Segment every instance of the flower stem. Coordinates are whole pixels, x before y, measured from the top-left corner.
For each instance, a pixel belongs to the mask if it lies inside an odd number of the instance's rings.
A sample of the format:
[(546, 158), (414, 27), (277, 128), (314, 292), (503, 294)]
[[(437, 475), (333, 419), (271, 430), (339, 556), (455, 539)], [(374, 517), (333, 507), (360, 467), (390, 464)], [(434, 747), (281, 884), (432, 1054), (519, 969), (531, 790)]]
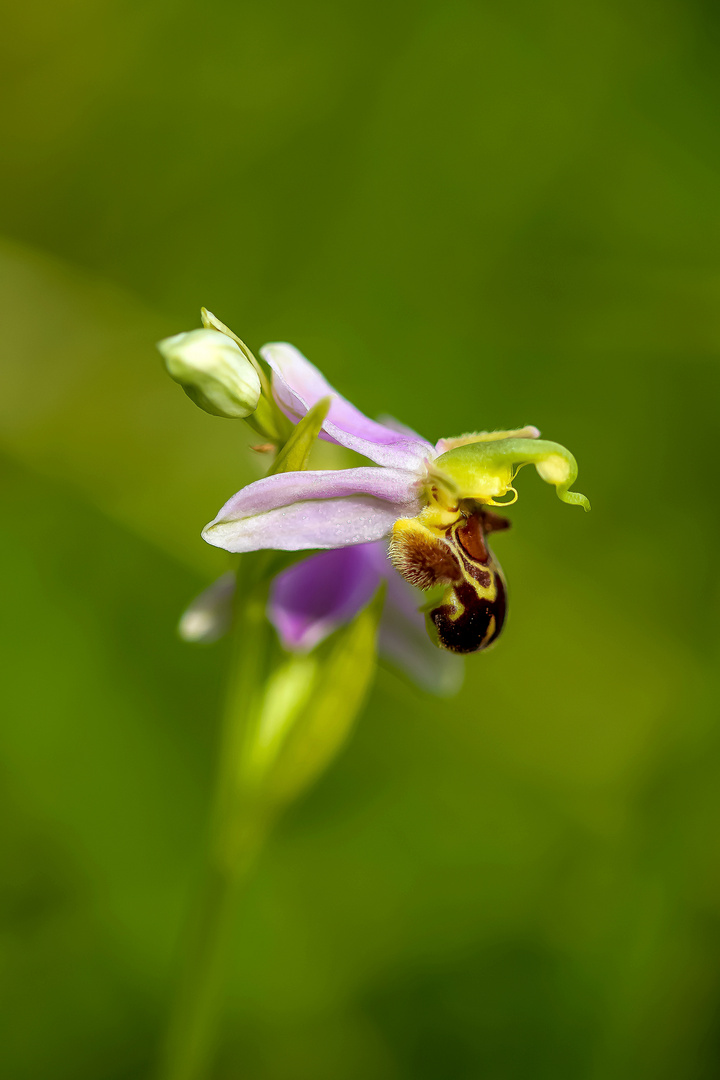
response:
[(243, 748), (252, 733), (252, 720), (264, 683), (271, 639), (266, 613), (267, 583), (266, 552), (243, 556), (238, 572), (229, 674), (213, 811), (203, 881), (194, 917), (187, 934), (181, 972), (167, 1032), (158, 1080), (208, 1080), (219, 1025), (228, 943), (232, 933), (237, 900), (262, 845), (268, 824), (259, 802), (244, 789), (242, 773)]

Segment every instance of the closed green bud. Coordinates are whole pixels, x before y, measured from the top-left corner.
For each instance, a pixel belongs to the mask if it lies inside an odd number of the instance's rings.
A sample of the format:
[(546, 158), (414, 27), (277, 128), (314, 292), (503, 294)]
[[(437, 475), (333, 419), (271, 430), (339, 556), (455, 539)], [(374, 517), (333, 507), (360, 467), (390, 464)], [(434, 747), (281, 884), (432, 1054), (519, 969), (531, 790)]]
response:
[(214, 329), (205, 328), (178, 334), (160, 341), (158, 347), (170, 376), (183, 387), (186, 394), (203, 410), (214, 415), (229, 418), (246, 418), (256, 411), (261, 394), (261, 385), (257, 370), (233, 339)]

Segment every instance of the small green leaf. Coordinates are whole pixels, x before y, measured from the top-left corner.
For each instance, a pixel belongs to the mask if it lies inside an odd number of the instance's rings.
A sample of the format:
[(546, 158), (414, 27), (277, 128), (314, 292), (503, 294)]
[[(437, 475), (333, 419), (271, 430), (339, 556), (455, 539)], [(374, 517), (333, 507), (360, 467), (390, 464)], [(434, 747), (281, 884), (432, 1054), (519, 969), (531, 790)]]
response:
[(318, 436), (330, 407), (331, 397), (325, 397), (316, 403), (300, 421), (295, 426), (288, 440), (277, 455), (267, 475), (284, 472), (305, 470), (312, 447)]
[(271, 771), (282, 750), (289, 731), (308, 704), (318, 679), (318, 661), (315, 655), (292, 655), (286, 657), (276, 666), (267, 679), (254, 721), (252, 736), (247, 745), (242, 766), (244, 781), (248, 791), (262, 791), (265, 779)]
[(256, 744), (249, 755), (255, 766), (253, 778), (259, 798), (271, 812), (289, 803), (310, 786), (328, 766), (346, 742), (372, 681), (376, 667), (376, 638), (384, 597), (382, 588), (373, 600), (351, 623), (339, 630), (311, 657), (290, 657), (270, 681), (260, 714), (264, 721), (256, 728)]

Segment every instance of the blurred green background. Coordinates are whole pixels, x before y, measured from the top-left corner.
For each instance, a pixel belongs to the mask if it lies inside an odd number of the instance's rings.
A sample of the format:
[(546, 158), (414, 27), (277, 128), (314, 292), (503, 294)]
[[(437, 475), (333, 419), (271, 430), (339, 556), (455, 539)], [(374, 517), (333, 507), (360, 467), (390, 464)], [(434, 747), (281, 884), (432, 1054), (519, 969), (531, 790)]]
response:
[(240, 426), (201, 414), (164, 375), (153, 342), (197, 324), (204, 303), (254, 347), (277, 338), (294, 342), (368, 414), (390, 412), (429, 437), (533, 423), (575, 452), (592, 515), (565, 508), (531, 472), (522, 474), (513, 531), (494, 545), (510, 581), (511, 615), (498, 649), (470, 660), (461, 697), (440, 705), (383, 670), (350, 746), (313, 792), (283, 820), (241, 905), (217, 1080), (527, 1080), (700, 1080), (720, 1073), (720, 732), (718, 728), (716, 432), (720, 386), (719, 14), (709, 0), (365, 3), (41, 1), (6, 9), (2, 44), (0, 263), (4, 309), (2, 421), (3, 719), (0, 729), (0, 1073), (15, 1080), (129, 1080), (149, 1076), (173, 975), (173, 954), (196, 882), (210, 793), (225, 651), (181, 645), (174, 624), (185, 603), (228, 564), (198, 533), (232, 491), (259, 474)]

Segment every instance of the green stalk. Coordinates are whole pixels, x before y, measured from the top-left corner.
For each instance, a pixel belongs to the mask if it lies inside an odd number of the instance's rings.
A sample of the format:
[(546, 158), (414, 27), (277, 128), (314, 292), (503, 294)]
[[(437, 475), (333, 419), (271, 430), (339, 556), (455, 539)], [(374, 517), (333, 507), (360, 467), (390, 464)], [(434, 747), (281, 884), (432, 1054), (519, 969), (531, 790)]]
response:
[(208, 1080), (220, 1017), (225, 967), (238, 899), (264, 840), (267, 824), (260, 803), (243, 790), (241, 771), (244, 747), (252, 734), (252, 723), (265, 679), (271, 636), (266, 616), (267, 578), (265, 570), (267, 552), (243, 556), (238, 573), (229, 675), (213, 812), (201, 895), (186, 942), (183, 967), (171, 1013), (158, 1080)]
[[(272, 658), (273, 632), (266, 615), (270, 576), (277, 567), (273, 551), (261, 551), (242, 555), (238, 568), (234, 604), (230, 667), (213, 810), (202, 891), (184, 953), (184, 964), (170, 1018), (158, 1080), (207, 1080), (211, 1068), (220, 1016), (226, 959), (238, 898), (279, 806), (262, 787), (268, 778), (255, 776), (250, 765), (262, 718), (262, 705)], [(275, 410), (289, 430), (269, 473), (304, 469), (331, 402), (327, 397), (316, 404), (293, 428), (275, 406)], [(238, 338), (234, 338), (247, 355), (252, 355)], [(203, 308), (203, 321), (214, 325)]]

